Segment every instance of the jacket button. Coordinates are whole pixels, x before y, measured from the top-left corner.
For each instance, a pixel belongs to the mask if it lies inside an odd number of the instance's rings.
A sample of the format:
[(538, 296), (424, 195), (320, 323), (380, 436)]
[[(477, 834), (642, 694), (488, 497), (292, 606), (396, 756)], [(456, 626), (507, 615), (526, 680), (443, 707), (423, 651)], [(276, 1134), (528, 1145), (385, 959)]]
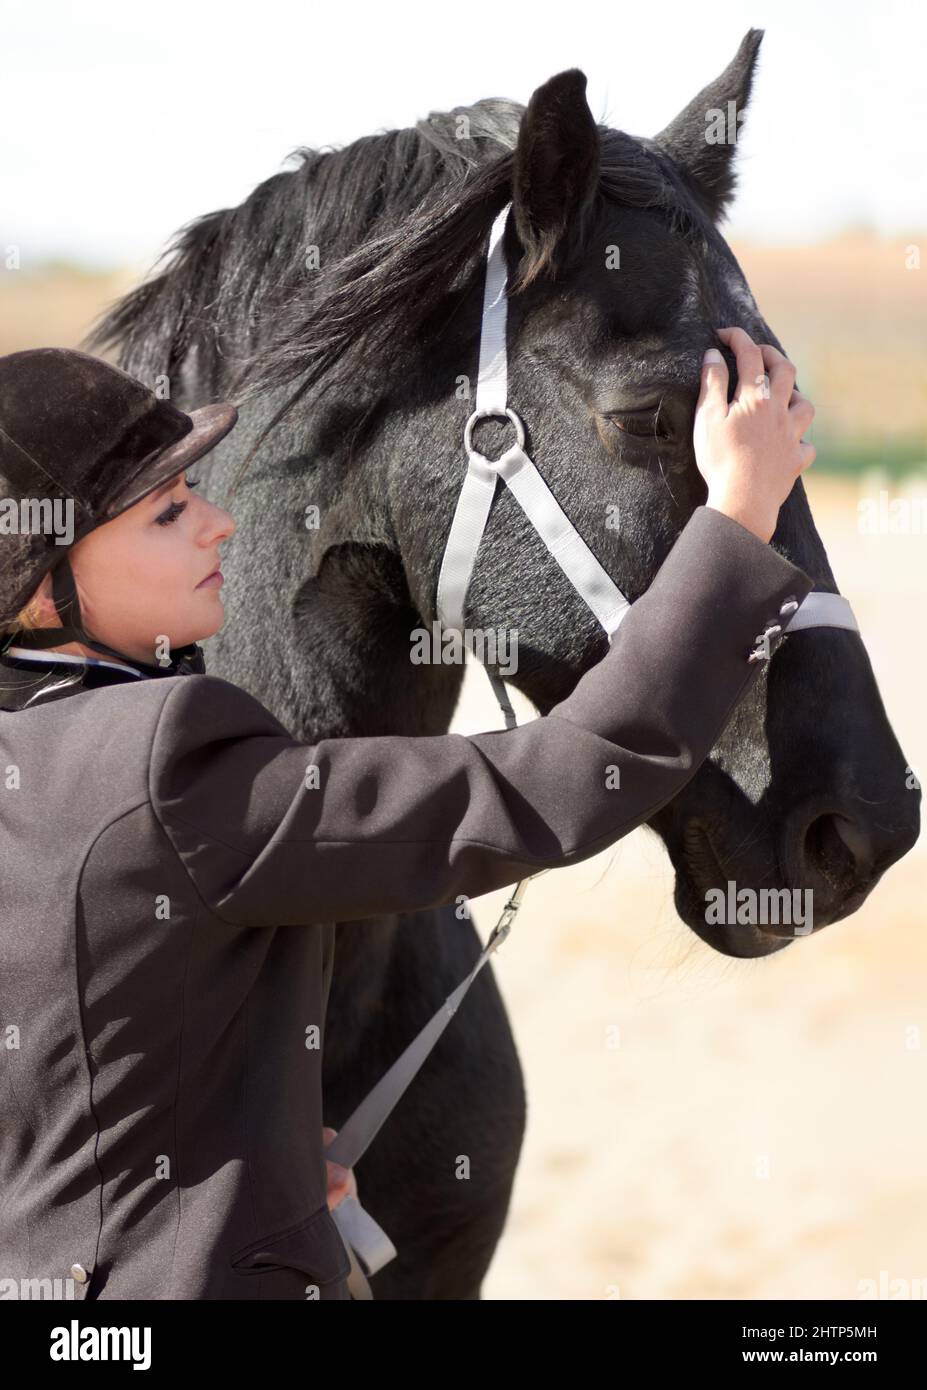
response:
[(80, 1263), (76, 1263), (71, 1266), (70, 1274), (77, 1282), (84, 1283), (88, 1281), (89, 1275), (86, 1269)]

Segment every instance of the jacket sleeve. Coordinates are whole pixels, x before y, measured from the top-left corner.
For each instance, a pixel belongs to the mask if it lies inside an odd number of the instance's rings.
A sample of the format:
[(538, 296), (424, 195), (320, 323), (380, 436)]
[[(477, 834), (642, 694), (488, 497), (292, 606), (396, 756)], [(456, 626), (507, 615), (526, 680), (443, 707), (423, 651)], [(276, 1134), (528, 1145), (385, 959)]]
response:
[(153, 808), (203, 900), (230, 924), (262, 926), (353, 920), (396, 911), (412, 911), (481, 895), (543, 869), (586, 859), (638, 826), (674, 797), (696, 772), (760, 667), (747, 661), (758, 637), (788, 599), (801, 601), (813, 585), (808, 576), (735, 521), (708, 507), (697, 508), (647, 591), (631, 607), (604, 658), (582, 676), (570, 696), (541, 717), (514, 729), (464, 735), (325, 738), (311, 745), (294, 739), (258, 701), (227, 681), (203, 675), (180, 678), (164, 703), (152, 744), (149, 782)]

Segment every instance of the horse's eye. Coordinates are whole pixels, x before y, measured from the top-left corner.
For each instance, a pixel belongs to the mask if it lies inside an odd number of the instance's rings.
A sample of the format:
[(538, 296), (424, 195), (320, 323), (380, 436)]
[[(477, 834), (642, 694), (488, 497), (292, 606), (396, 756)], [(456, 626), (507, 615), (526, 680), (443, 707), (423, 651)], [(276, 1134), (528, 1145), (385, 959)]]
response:
[(666, 425), (665, 416), (661, 420), (659, 409), (650, 409), (627, 412), (610, 412), (605, 417), (621, 432), (635, 437), (660, 440), (668, 440), (672, 435)]

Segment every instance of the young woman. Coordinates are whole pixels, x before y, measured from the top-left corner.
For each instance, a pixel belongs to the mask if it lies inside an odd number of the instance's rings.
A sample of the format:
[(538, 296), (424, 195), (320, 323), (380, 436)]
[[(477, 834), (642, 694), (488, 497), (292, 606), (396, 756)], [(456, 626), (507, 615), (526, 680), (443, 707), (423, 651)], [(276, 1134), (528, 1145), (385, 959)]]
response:
[[(533, 871), (590, 857), (650, 817), (692, 778), (758, 670), (757, 639), (789, 600), (802, 601), (813, 581), (769, 546), (780, 506), (814, 453), (801, 437), (814, 415), (783, 355), (730, 328), (717, 334), (736, 356), (739, 387), (729, 403), (727, 368), (717, 350), (706, 356), (694, 443), (708, 490), (648, 590), (632, 607), (607, 654), (548, 715), (515, 729), (475, 735), (295, 740), (261, 704), (230, 683), (205, 675), (197, 642), (222, 626), (220, 546), (235, 528), (231, 515), (196, 495), (188, 468), (235, 425), (236, 408), (219, 404), (186, 415), (117, 368), (79, 352), (43, 348), (0, 358), (0, 867), (0, 1277), (37, 1297), (195, 1299), (347, 1298), (348, 1257), (332, 1216), (322, 1143), (321, 1048), (336, 922), (454, 902), (514, 883)], [(352, 1180), (338, 1174), (335, 1199)]]

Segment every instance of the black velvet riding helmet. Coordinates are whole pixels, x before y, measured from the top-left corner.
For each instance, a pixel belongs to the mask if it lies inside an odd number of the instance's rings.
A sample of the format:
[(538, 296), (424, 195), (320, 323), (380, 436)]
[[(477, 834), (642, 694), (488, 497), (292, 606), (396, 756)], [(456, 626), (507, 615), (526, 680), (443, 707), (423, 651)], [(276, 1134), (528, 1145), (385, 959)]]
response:
[[(12, 640), (38, 649), (76, 641), (112, 656), (121, 656), (85, 632), (68, 555), (69, 546), (97, 527), (111, 521), (213, 448), (235, 425), (239, 413), (232, 403), (216, 403), (185, 413), (132, 376), (100, 358), (72, 349), (40, 348), (0, 356), (0, 627), (13, 622), (47, 572), (52, 572), (53, 590), (63, 626), (18, 632)], [(52, 523), (68, 506), (70, 539), (64, 546)]]

